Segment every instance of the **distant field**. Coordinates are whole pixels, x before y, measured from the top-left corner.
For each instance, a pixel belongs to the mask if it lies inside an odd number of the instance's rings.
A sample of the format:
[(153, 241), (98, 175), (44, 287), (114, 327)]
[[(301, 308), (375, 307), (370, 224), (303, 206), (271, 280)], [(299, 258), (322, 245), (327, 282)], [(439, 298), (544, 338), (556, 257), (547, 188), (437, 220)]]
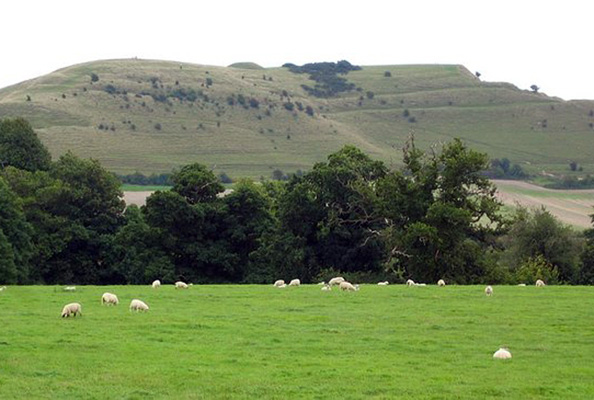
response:
[[(317, 284), (281, 290), (268, 285), (244, 285), (195, 286), (186, 291), (177, 291), (169, 284), (156, 291), (147, 286), (78, 287), (78, 292), (68, 294), (53, 286), (9, 287), (0, 297), (0, 398), (5, 399), (107, 399), (173, 398), (180, 399), (291, 398), (324, 399), (376, 399), (399, 398), (430, 399), (594, 399), (594, 333), (592, 329), (594, 293), (593, 287), (536, 287), (495, 286), (493, 298), (484, 296), (482, 286), (412, 287), (363, 285), (359, 293), (322, 292)], [(83, 318), (60, 319), (61, 306), (74, 300), (83, 304)], [(151, 309), (146, 313), (130, 313), (127, 308), (131, 298), (145, 299)], [(107, 290), (118, 295), (122, 304), (115, 307), (100, 306), (100, 295)], [(514, 359), (506, 361), (492, 360), (492, 353), (503, 345), (509, 347)]]
[(519, 181), (514, 181), (496, 180), (494, 182), (498, 188), (498, 198), (505, 204), (509, 206), (514, 206), (518, 204), (527, 207), (538, 207), (543, 206), (552, 214), (565, 223), (580, 228), (591, 228), (592, 226), (590, 215), (594, 213), (594, 189), (584, 190), (557, 190), (547, 189), (542, 187)]

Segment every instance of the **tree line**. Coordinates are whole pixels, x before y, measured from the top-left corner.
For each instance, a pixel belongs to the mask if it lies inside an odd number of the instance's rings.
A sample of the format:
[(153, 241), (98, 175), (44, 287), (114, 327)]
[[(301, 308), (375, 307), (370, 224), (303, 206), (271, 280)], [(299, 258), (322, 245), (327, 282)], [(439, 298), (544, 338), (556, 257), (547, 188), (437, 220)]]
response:
[(403, 167), (393, 170), (352, 146), (345, 146), (304, 174), (292, 176), (289, 180), (258, 183), (239, 179), (232, 193), (222, 196), (224, 188), (211, 170), (196, 162), (171, 172), (172, 190), (154, 192), (142, 207), (123, 203), (120, 181), (95, 160), (81, 159), (69, 151), (54, 161), (27, 121), (18, 118), (0, 120), (0, 284), (145, 284), (157, 278), (165, 282), (180, 279), (196, 283), (269, 283), (277, 279), (299, 278), (305, 282), (321, 281), (339, 273), (355, 282), (402, 281), (436, 282), (439, 278), (458, 284), (531, 282), (539, 278), (551, 283), (590, 284), (594, 283), (594, 229), (580, 233), (560, 223), (544, 209), (530, 210), (520, 208), (510, 216), (503, 214), (492, 184), (482, 172), (489, 167), (488, 155), (471, 150), (458, 138), (444, 145), (440, 151), (426, 152), (416, 147), (412, 137), (403, 149)]

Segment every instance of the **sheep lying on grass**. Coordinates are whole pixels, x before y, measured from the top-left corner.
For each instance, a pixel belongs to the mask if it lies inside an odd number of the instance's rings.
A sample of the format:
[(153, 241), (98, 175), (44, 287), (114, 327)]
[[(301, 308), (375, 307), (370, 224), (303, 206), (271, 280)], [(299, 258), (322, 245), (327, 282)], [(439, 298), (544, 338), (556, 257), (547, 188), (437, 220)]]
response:
[(76, 287), (74, 286), (67, 286), (63, 288), (63, 290), (68, 292), (72, 292), (76, 291)]
[(350, 282), (344, 281), (339, 284), (340, 289), (344, 291), (358, 291), (359, 289), (359, 285), (352, 285)]
[(102, 305), (118, 305), (119, 301), (118, 297), (114, 294), (106, 292), (102, 295), (101, 302)]
[(290, 281), (289, 286), (300, 286), (300, 280), (298, 279), (294, 279)]
[(510, 359), (513, 357), (512, 356), (508, 349), (502, 347), (493, 354), (493, 358), (496, 359)]
[(342, 277), (335, 277), (331, 279), (330, 280), (328, 284), (331, 286), (339, 285), (341, 283), (345, 281), (346, 280)]
[(443, 279), (439, 279), (441, 280), (438, 280), (437, 285), (441, 287), (442, 286), (446, 286), (446, 284), (444, 280)]
[(142, 301), (138, 299), (133, 299), (130, 304), (130, 308), (129, 306), (130, 311), (134, 310), (138, 312), (139, 311), (148, 311), (149, 309), (148, 305)]
[(331, 291), (331, 286), (328, 284), (326, 284), (320, 288), (322, 289), (320, 290), (325, 291)]
[(8, 288), (6, 286), (2, 286), (1, 288), (0, 286), (0, 292), (4, 291)]
[(160, 287), (161, 285), (161, 284), (160, 280), (156, 280), (152, 282), (152, 288), (156, 289)]
[(61, 315), (62, 318), (67, 317), (79, 315), (82, 316), (82, 308), (80, 304), (78, 303), (69, 303), (63, 307)]
[(526, 287), (526, 284), (522, 283), (523, 284), (519, 284), (516, 286), (522, 287)]
[(273, 286), (276, 287), (280, 287), (285, 285), (285, 281), (283, 280), (278, 280), (274, 282)]
[(389, 285), (389, 282), (388, 281), (384, 281), (382, 282), (378, 282), (377, 285), (381, 286), (385, 286)]
[(544, 287), (545, 285), (544, 281), (540, 279), (539, 278), (536, 282), (536, 287)]
[(493, 293), (493, 288), (491, 286), (487, 286), (484, 291), (487, 296), (491, 296)]
[(406, 285), (409, 286), (414, 286), (415, 284), (415, 283), (412, 279), (408, 279), (406, 282)]

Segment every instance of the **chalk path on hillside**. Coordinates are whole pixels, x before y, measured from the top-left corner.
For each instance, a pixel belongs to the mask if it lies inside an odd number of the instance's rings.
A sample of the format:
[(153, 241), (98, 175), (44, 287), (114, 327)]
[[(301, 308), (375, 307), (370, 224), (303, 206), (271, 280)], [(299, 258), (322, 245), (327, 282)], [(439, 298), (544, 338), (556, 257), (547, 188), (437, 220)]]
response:
[[(502, 180), (493, 180), (498, 189), (496, 197), (506, 205), (515, 206), (518, 204), (530, 208), (543, 206), (552, 214), (558, 218), (563, 222), (581, 228), (589, 228), (593, 226), (589, 215), (594, 213), (594, 189), (584, 190), (555, 190), (545, 188), (525, 182), (520, 181)], [(154, 192), (151, 191), (128, 191), (123, 193), (126, 204), (134, 204), (141, 206), (145, 204), (148, 196)], [(528, 191), (536, 193), (542, 193), (543, 197), (536, 195), (531, 195), (521, 192)], [(563, 195), (579, 195), (580, 198), (564, 198)], [(560, 197), (553, 197), (558, 194)]]

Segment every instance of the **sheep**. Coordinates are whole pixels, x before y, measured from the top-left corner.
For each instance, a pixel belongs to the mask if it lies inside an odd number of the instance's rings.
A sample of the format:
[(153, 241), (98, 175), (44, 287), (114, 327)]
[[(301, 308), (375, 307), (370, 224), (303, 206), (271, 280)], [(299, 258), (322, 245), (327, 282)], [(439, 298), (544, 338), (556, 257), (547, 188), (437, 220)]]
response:
[(106, 304), (109, 305), (117, 305), (119, 304), (119, 300), (117, 296), (111, 293), (110, 293), (107, 292), (102, 295), (101, 302), (102, 305)]
[(0, 292), (4, 291), (8, 288), (6, 286), (2, 286), (1, 288), (0, 286)]
[(62, 318), (67, 317), (73, 315), (74, 317), (78, 315), (82, 316), (82, 308), (80, 304), (78, 303), (69, 303), (63, 307), (61, 315)]
[(406, 282), (406, 285), (409, 286), (414, 286), (415, 284), (415, 283), (412, 279), (408, 279)]
[(493, 358), (496, 359), (511, 359), (512, 357), (511, 352), (506, 348), (504, 348), (502, 347), (493, 354)]
[(161, 285), (161, 284), (160, 280), (156, 280), (152, 282), (152, 288), (156, 289), (160, 287)]
[(139, 311), (148, 311), (149, 309), (148, 305), (142, 301), (138, 299), (133, 299), (131, 302), (129, 307), (130, 311), (135, 310), (138, 312)]
[(335, 277), (331, 279), (330, 278), (329, 285), (333, 286), (338, 285), (346, 280), (342, 277)]
[(289, 286), (300, 286), (300, 280), (298, 279), (294, 279), (290, 281)]
[(175, 288), (178, 289), (186, 289), (190, 286), (184, 282), (180, 281), (176, 281), (178, 282), (175, 282)]
[(288, 285), (284, 283), (281, 285), (275, 287), (279, 288), (286, 288)]
[(326, 285), (326, 282), (324, 281), (320, 282), (319, 281), (318, 285), (322, 286)]
[(438, 280), (437, 285), (441, 287), (444, 286), (446, 286), (446, 284), (444, 280), (443, 279), (439, 279), (441, 280)]
[(389, 285), (389, 282), (388, 281), (384, 281), (382, 282), (378, 282), (377, 285), (381, 286), (385, 286)]
[(522, 283), (520, 284), (519, 284), (516, 286), (522, 287), (526, 287), (526, 284)]
[(544, 287), (545, 285), (544, 281), (540, 279), (539, 278), (536, 282), (536, 287)]
[(322, 289), (320, 290), (325, 291), (331, 291), (332, 289), (332, 287), (328, 284), (326, 284), (320, 288)]
[(285, 281), (283, 280), (279, 280), (275, 281), (273, 286), (276, 287), (286, 286), (285, 285)]
[(426, 286), (426, 283), (414, 283), (414, 286)]
[(359, 289), (359, 285), (352, 285), (350, 282), (344, 281), (339, 284), (340, 289), (344, 291), (358, 291)]
[(487, 296), (491, 296), (493, 293), (493, 288), (491, 286), (487, 286), (484, 291)]
[(69, 292), (71, 292), (76, 291), (76, 287), (74, 286), (67, 286), (62, 290)]

